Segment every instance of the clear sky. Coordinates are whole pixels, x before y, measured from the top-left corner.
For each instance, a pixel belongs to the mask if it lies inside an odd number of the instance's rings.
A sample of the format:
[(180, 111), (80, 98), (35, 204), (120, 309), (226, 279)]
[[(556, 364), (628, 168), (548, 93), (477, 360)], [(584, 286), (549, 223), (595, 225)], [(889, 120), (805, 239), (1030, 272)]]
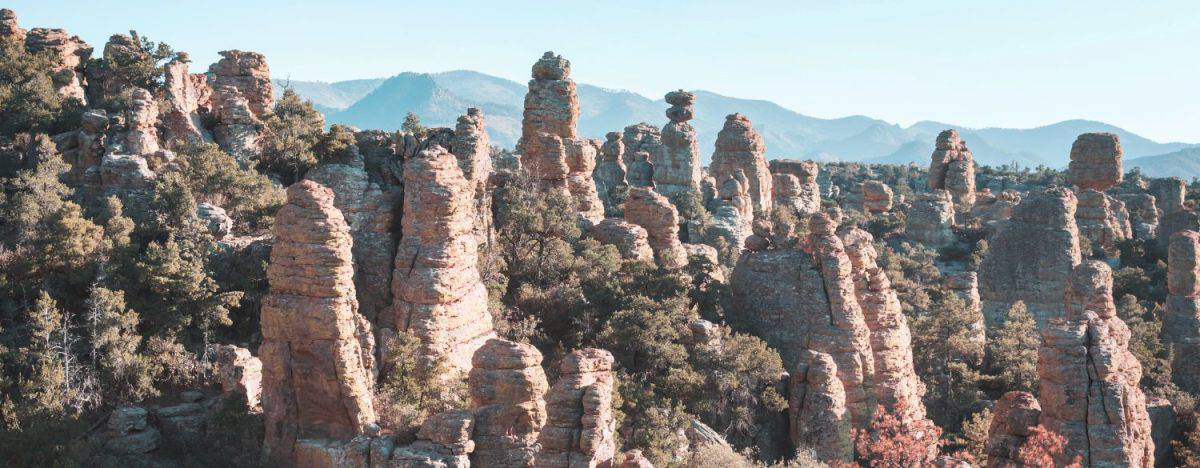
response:
[(768, 99), (809, 116), (832, 117), (861, 114), (906, 125), (925, 119), (967, 126), (1031, 127), (1074, 118), (1102, 120), (1159, 141), (1200, 142), (1200, 5), (1195, 0), (1131, 1), (752, 1), (666, 1), (644, 0), (567, 1), (199, 0), (4, 0), (2, 5), (17, 11), (22, 27), (62, 27), (100, 48), (110, 34), (131, 29), (190, 53), (199, 70), (216, 59), (218, 50), (235, 48), (266, 53), (275, 77), (327, 81), (390, 76), (405, 71), (431, 72), (468, 69), (525, 82), (531, 65), (545, 50), (554, 50), (572, 61), (574, 78), (581, 83), (631, 90), (656, 99), (672, 88), (703, 89), (735, 97)]

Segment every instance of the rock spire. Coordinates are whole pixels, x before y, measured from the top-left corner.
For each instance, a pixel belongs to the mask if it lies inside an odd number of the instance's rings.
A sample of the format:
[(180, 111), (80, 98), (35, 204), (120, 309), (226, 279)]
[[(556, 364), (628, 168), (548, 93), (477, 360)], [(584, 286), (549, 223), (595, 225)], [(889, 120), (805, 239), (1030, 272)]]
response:
[(933, 190), (945, 189), (950, 193), (954, 203), (970, 206), (974, 203), (975, 198), (974, 163), (972, 154), (956, 130), (950, 129), (941, 132), (936, 139), (935, 150), (931, 157), (931, 162), (929, 170), (929, 187)]
[(772, 205), (772, 176), (765, 158), (765, 145), (762, 138), (753, 127), (750, 120), (744, 115), (735, 113), (727, 116), (723, 129), (719, 132), (709, 171), (718, 181), (723, 180), (738, 169), (742, 170), (749, 181), (748, 190), (754, 212), (757, 216), (770, 213)]

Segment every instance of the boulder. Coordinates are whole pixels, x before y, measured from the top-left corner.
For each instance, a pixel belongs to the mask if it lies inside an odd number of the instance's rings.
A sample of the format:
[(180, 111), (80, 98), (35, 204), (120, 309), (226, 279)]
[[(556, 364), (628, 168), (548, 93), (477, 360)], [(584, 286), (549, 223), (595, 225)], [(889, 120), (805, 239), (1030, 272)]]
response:
[(1086, 133), (1078, 136), (1072, 146), (1070, 153), (1070, 161), (1067, 172), (1067, 179), (1069, 183), (1082, 189), (1088, 189), (1102, 191), (1122, 182), (1123, 178), (1122, 161), (1122, 149), (1119, 136), (1111, 133)]

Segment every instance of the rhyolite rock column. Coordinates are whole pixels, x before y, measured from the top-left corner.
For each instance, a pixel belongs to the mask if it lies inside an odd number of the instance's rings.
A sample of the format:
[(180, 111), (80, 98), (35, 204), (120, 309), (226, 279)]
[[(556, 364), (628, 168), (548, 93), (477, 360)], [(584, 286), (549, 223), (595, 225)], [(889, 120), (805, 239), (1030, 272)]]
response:
[(974, 203), (975, 196), (974, 163), (972, 154), (956, 130), (950, 129), (941, 132), (936, 139), (935, 150), (931, 157), (931, 162), (929, 170), (929, 188), (933, 190), (945, 189), (950, 193), (954, 203), (969, 206)]
[(772, 205), (772, 176), (765, 158), (766, 148), (762, 138), (752, 125), (751, 121), (744, 115), (735, 113), (727, 116), (724, 126), (718, 135), (709, 171), (719, 181), (739, 169), (743, 171), (749, 182), (747, 188), (755, 215), (760, 216), (770, 213)]
[(1183, 389), (1192, 392), (1200, 391), (1200, 233), (1188, 230), (1177, 233), (1171, 236), (1168, 253), (1168, 294), (1166, 302), (1166, 314), (1163, 319), (1162, 340), (1173, 348), (1172, 374), (1173, 381)]
[(612, 399), (615, 380), (612, 373), (613, 357), (608, 351), (592, 348), (573, 351), (565, 357), (560, 365), (559, 378), (546, 394), (548, 420), (538, 439), (541, 449), (534, 466), (541, 468), (597, 467), (610, 465), (616, 454), (615, 421), (612, 411)]
[(541, 366), (542, 354), (532, 345), (491, 338), (475, 352), (468, 380), (474, 420), (472, 467), (507, 467), (520, 468), (532, 466), (539, 449), (537, 444), (540, 433), (547, 420), (547, 409), (543, 397), (549, 386)]
[(702, 176), (699, 145), (695, 129), (688, 123), (694, 116), (695, 94), (680, 90), (667, 93), (664, 99), (671, 107), (665, 112), (670, 121), (661, 129), (662, 151), (653, 155), (653, 162), (655, 169), (655, 185), (657, 191), (669, 197), (681, 193), (698, 193), (700, 181)]
[(654, 252), (657, 263), (661, 268), (672, 269), (681, 268), (687, 264), (687, 253), (679, 239), (679, 217), (675, 207), (663, 196), (648, 188), (634, 187), (629, 190), (629, 196), (624, 208), (626, 219), (630, 222), (644, 228), (647, 233), (649, 243)]
[(940, 189), (931, 192), (919, 193), (913, 201), (908, 213), (906, 229), (906, 236), (920, 243), (935, 248), (954, 242), (955, 238), (952, 228), (956, 221), (954, 201), (949, 191)]

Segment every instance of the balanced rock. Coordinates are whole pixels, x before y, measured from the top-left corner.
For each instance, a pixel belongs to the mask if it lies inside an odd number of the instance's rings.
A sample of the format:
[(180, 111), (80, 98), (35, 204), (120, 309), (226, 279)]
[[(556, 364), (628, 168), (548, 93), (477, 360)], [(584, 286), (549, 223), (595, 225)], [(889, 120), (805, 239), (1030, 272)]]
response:
[(1086, 133), (1078, 136), (1071, 148), (1069, 166), (1067, 172), (1067, 179), (1069, 183), (1083, 189), (1102, 191), (1122, 182), (1123, 178), (1122, 163), (1122, 149), (1119, 137), (1111, 133)]
[(1075, 215), (1077, 201), (1073, 192), (1068, 189), (1055, 187), (1034, 193), (1017, 206), (1010, 221), (1001, 227), (989, 242), (989, 249), (979, 268), (980, 294), (988, 330), (1005, 323), (1007, 311), (1018, 301), (1023, 301), (1040, 326), (1044, 325), (1050, 318), (1062, 315), (1062, 293), (1066, 288), (1071, 272), (1081, 259)]
[(893, 192), (891, 188), (882, 182), (875, 180), (868, 180), (861, 183), (861, 188), (863, 200), (863, 207), (865, 211), (874, 214), (884, 213), (890, 211), (893, 205)]
[(663, 127), (661, 133), (663, 151), (654, 154), (655, 180), (656, 190), (669, 197), (679, 193), (694, 193), (699, 191), (699, 184), (702, 176), (700, 152), (696, 131), (688, 121), (694, 117), (695, 94), (679, 90), (667, 93), (664, 100), (672, 106), (665, 112), (670, 122)]
[(1060, 464), (1078, 456), (1085, 466), (1127, 466), (1148, 468), (1154, 466), (1154, 447), (1145, 396), (1140, 388), (1141, 365), (1128, 348), (1131, 331), (1117, 315), (1112, 296), (1112, 270), (1100, 261), (1085, 261), (1073, 269), (1065, 295), (1065, 314), (1050, 321), (1042, 330), (1043, 341), (1038, 358), (1039, 400), (1044, 408), (1039, 421), (1045, 428), (1066, 438), (1067, 443)]
[(1173, 347), (1172, 379), (1180, 388), (1190, 392), (1200, 391), (1200, 234), (1196, 231), (1189, 230), (1176, 233), (1171, 236), (1168, 253), (1168, 272), (1166, 308), (1161, 334), (1164, 343)]
[(474, 189), (464, 176), (455, 157), (440, 146), (433, 146), (405, 163), (402, 237), (396, 251), (392, 284), (393, 303), (390, 313), (382, 320), (383, 326), (408, 331), (421, 339), (421, 359), (444, 359), (451, 370), (465, 371), (471, 368), (472, 355), (494, 335), (491, 316), (487, 308), (487, 292), (477, 268), (478, 244), (474, 235)]
[(596, 467), (610, 466), (616, 454), (615, 421), (612, 412), (612, 398), (615, 381), (612, 374), (613, 358), (609, 352), (601, 349), (588, 348), (575, 351), (565, 357), (560, 366), (559, 379), (546, 395), (548, 420), (538, 439), (541, 449), (534, 466), (541, 468)]
[(906, 229), (906, 236), (922, 244), (933, 247), (939, 247), (952, 243), (955, 239), (952, 228), (955, 224), (955, 207), (954, 202), (949, 191), (938, 189), (931, 192), (920, 193), (916, 196), (908, 213)]
[(640, 187), (631, 187), (624, 209), (626, 220), (640, 226), (646, 230), (649, 244), (654, 252), (656, 261), (660, 267), (668, 269), (681, 268), (687, 264), (687, 253), (679, 238), (679, 217), (676, 208), (663, 196), (648, 188)]
[(373, 340), (369, 323), (357, 311), (353, 279), (350, 233), (342, 215), (334, 206), (332, 191), (314, 182), (302, 181), (288, 188), (286, 205), (278, 211), (274, 228), (275, 241), (267, 271), (270, 293), (263, 299), (261, 317), (262, 344), (259, 352), (263, 367), (263, 405), (266, 424), (265, 449), (270, 459), (286, 464), (293, 461), (293, 448), (299, 439), (348, 439), (366, 432), (375, 424), (375, 412), (372, 403)]
[(531, 345), (492, 338), (475, 352), (469, 377), (472, 410), (474, 414), (474, 451), (471, 465), (478, 467), (531, 467), (538, 450), (538, 436), (547, 420), (547, 407), (541, 396), (548, 390), (548, 384), (541, 366), (542, 354)]
[(247, 100), (250, 110), (256, 119), (261, 119), (274, 110), (274, 91), (270, 78), (270, 70), (265, 56), (259, 53), (236, 50), (219, 51), (222, 58), (210, 67), (209, 72), (214, 78), (212, 87), (215, 89), (227, 86), (234, 88)]
[(621, 218), (607, 218), (591, 229), (590, 233), (592, 237), (601, 243), (616, 246), (622, 257), (628, 259), (654, 261), (654, 253), (649, 244), (647, 231), (640, 226), (629, 222)]
[(1038, 401), (1031, 393), (1019, 391), (1011, 391), (1006, 393), (996, 402), (988, 432), (988, 438), (985, 448), (988, 459), (987, 468), (1015, 468), (1023, 466), (1020, 462), (1020, 454), (1033, 430), (1038, 425), (1042, 411)]
[(943, 131), (938, 135), (929, 170), (929, 188), (933, 190), (948, 190), (955, 204), (973, 205), (975, 196), (974, 166), (973, 155), (960, 138), (956, 130), (951, 129)]
[(772, 176), (765, 158), (765, 145), (762, 138), (753, 127), (749, 119), (745, 115), (735, 113), (727, 116), (723, 129), (719, 132), (709, 171), (719, 181), (741, 169), (749, 181), (747, 189), (749, 193), (753, 210), (756, 216), (771, 212)]

